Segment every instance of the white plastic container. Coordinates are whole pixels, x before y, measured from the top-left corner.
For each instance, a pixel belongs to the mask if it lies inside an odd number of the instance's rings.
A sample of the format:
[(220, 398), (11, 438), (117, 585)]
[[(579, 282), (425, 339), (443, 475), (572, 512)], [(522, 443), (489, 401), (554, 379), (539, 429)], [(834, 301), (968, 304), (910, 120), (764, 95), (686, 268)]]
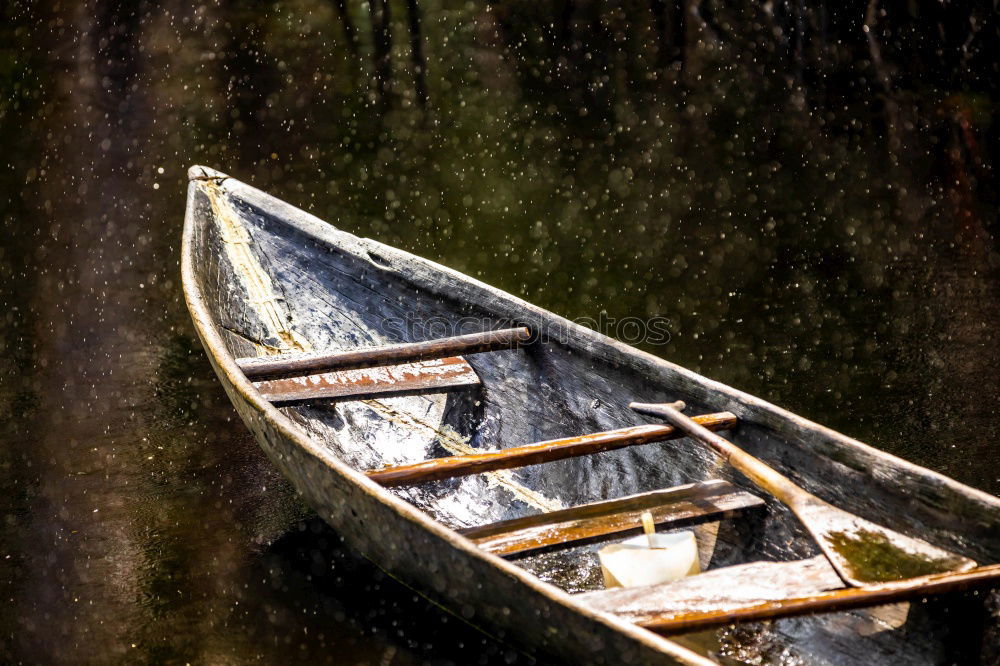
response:
[(606, 588), (652, 585), (674, 581), (700, 572), (698, 549), (694, 533), (690, 531), (684, 531), (665, 534), (652, 534), (652, 519), (643, 516), (647, 533), (601, 549), (598, 553)]

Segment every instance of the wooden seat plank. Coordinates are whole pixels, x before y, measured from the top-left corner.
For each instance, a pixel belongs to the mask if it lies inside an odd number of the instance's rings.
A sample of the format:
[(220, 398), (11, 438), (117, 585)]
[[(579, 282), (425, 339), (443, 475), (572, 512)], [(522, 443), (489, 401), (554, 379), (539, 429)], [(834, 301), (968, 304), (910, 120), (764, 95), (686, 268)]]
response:
[(808, 596), (828, 590), (844, 587), (844, 583), (823, 555), (807, 559), (787, 562), (761, 561), (720, 568), (676, 581), (659, 585), (611, 589), (580, 593), (576, 598), (595, 610), (612, 613), (638, 623), (673, 612), (724, 611), (788, 598)]
[(847, 588), (823, 555), (809, 559), (789, 562), (758, 562), (722, 568), (663, 585), (603, 590), (578, 594), (573, 597), (595, 611), (613, 614), (660, 633), (669, 634), (696, 631), (729, 624), (871, 607), (976, 587), (1000, 587), (1000, 565), (990, 565), (963, 572), (954, 572), (857, 588)]
[(278, 404), (320, 399), (361, 399), (373, 395), (398, 394), (422, 391), (443, 391), (479, 385), (480, 381), (472, 367), (459, 356), (411, 363), (338, 371), (254, 382), (254, 386), (271, 402)]
[[(672, 426), (656, 425), (643, 425), (531, 444), (497, 451), (437, 458), (407, 465), (384, 468), (367, 472), (369, 478), (384, 486), (391, 487), (445, 479), (497, 470), (514, 468), (618, 449), (626, 447), (680, 438), (682, 434)], [(729, 411), (695, 417), (696, 422), (711, 430), (722, 430), (734, 427), (738, 419)]]
[(763, 500), (723, 480), (712, 480), (605, 501), (459, 530), (463, 535), (477, 543), (481, 548), (498, 555), (509, 556), (540, 549), (592, 540), (633, 531), (641, 531), (642, 525), (641, 516), (643, 512), (650, 512), (656, 525), (668, 525), (684, 521), (717, 519), (736, 511), (762, 506)]

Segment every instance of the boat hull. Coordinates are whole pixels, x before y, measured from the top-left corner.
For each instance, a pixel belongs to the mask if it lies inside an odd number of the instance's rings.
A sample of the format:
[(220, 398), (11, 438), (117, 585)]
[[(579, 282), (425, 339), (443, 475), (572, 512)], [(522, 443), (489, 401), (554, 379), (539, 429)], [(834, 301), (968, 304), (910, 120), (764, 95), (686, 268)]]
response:
[[(204, 292), (195, 257), (206, 251), (196, 199), (207, 196), (200, 178), (215, 184), (225, 177), (196, 168), (190, 189), (182, 259), (185, 293), (195, 326), (219, 377), (240, 416), (266, 452), (307, 501), (354, 548), (395, 577), (488, 632), (536, 652), (583, 663), (709, 663), (693, 651), (608, 614), (599, 613), (515, 565), (483, 551), (421, 510), (378, 486), (332, 453), (352, 446), (349, 440), (325, 447), (259, 393), (238, 368)], [(498, 317), (560, 334), (560, 342), (578, 356), (592, 355), (595, 363), (646, 378), (662, 394), (629, 396), (661, 400), (671, 394), (682, 397), (700, 411), (732, 411), (740, 417), (739, 442), (807, 487), (847, 506), (872, 504), (914, 532), (928, 532), (940, 545), (969, 549), (982, 563), (1000, 560), (1000, 541), (995, 533), (1000, 501), (900, 460), (754, 398), (589, 331), (465, 277), (379, 244), (352, 237), (379, 270), (404, 271), (418, 289), (448, 291), (459, 300), (488, 303)], [(806, 655), (814, 663), (865, 663), (872, 654), (893, 655), (894, 663), (943, 663), (955, 659), (954, 645), (960, 640), (965, 654), (978, 654), (997, 622), (996, 604), (986, 596), (949, 595), (927, 603), (911, 603), (906, 631), (886, 631), (864, 638), (858, 632), (874, 618), (850, 613), (778, 621), (766, 640), (801, 644), (789, 654)], [(317, 246), (338, 244), (346, 234), (329, 231), (316, 219), (243, 184), (231, 185), (261, 215), (287, 220), (290, 233)], [(782, 557), (810, 555), (779, 550), (798, 536), (773, 505), (774, 552)], [(975, 623), (956, 626), (958, 615), (976, 618)], [(595, 422), (595, 431), (624, 424)], [(858, 487), (865, 488), (867, 503), (859, 502)], [(908, 488), (901, 505), (898, 486)]]

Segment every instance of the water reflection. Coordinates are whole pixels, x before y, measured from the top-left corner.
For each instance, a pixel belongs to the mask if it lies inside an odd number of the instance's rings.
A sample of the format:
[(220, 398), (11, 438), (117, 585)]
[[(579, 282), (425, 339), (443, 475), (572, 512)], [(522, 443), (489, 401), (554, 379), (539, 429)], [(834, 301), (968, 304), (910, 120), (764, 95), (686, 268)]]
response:
[[(3, 658), (42, 661), (88, 658), (211, 662), (285, 658), (382, 663), (519, 659), (507, 649), (456, 623), (343, 552), (332, 532), (310, 517), (240, 427), (205, 363), (179, 297), (177, 260), (186, 166), (212, 164), (338, 224), (458, 268), (570, 317), (667, 316), (672, 342), (650, 350), (996, 494), (1000, 480), (983, 461), (1000, 429), (989, 396), (997, 393), (998, 354), (989, 337), (999, 320), (995, 242), (995, 97), (978, 34), (966, 35), (970, 9), (879, 12), (876, 2), (835, 10), (824, 3), (768, 3), (741, 8), (708, 2), (628, 4), (495, 2), (488, 4), (228, 0), (215, 4), (93, 2), (49, 8), (32, 3), (7, 3), (0, 31), (0, 143), (8, 163), (0, 172), (2, 344), (0, 477), (3, 483), (0, 577)], [(940, 37), (944, 64), (928, 46), (932, 27)]]

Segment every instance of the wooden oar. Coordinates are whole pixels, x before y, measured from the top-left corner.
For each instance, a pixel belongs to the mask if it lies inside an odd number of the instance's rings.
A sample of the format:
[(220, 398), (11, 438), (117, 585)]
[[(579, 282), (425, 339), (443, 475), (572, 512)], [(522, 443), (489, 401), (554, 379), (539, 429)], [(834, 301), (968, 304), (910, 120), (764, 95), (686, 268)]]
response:
[(662, 418), (715, 451), (758, 486), (788, 506), (808, 530), (845, 583), (858, 588), (873, 583), (907, 579), (953, 571), (965, 571), (975, 567), (977, 563), (970, 559), (893, 531), (835, 507), (800, 488), (789, 479), (727, 440), (703, 427), (677, 410), (673, 405), (632, 403), (630, 407), (640, 413)]

